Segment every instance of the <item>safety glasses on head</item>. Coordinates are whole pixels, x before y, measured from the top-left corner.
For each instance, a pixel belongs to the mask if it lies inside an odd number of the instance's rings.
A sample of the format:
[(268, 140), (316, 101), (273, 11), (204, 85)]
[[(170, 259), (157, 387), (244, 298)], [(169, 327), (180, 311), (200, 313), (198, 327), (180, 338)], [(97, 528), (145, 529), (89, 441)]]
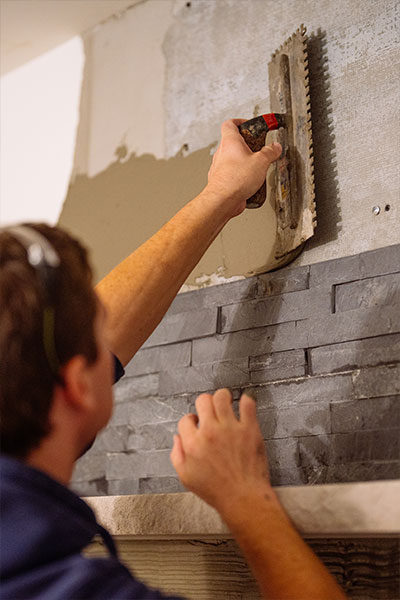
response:
[(58, 254), (47, 238), (32, 227), (25, 225), (20, 225), (3, 228), (1, 230), (11, 235), (25, 248), (28, 262), (33, 267), (35, 271), (45, 299), (43, 310), (43, 344), (47, 360), (51, 370), (54, 376), (59, 383), (63, 383), (60, 374), (60, 364), (56, 349), (55, 338), (55, 293), (56, 289), (60, 263), (60, 259)]

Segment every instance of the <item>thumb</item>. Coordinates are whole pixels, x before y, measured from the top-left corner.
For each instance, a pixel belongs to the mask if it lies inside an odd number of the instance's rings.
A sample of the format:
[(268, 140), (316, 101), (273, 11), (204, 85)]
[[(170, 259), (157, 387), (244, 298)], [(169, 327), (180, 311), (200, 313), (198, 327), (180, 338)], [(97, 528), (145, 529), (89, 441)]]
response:
[(273, 143), (263, 147), (259, 152), (261, 155), (267, 159), (269, 163), (271, 163), (275, 161), (281, 156), (282, 152), (282, 148), (281, 144), (280, 144), (276, 142)]
[(173, 466), (177, 472), (184, 465), (185, 457), (181, 439), (179, 435), (174, 435), (174, 441), (172, 450), (170, 454), (170, 459)]

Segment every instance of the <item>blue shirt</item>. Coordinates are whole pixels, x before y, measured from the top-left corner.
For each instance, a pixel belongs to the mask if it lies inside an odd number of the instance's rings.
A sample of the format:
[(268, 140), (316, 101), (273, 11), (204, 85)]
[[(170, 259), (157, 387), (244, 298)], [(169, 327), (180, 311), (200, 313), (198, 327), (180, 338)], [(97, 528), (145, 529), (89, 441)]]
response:
[[(161, 600), (167, 597), (135, 579), (128, 569), (120, 562), (111, 535), (97, 521), (91, 508), (73, 492), (43, 472), (9, 456), (1, 455), (0, 460), (0, 515), (1, 519), (0, 542), (0, 568), (1, 578), (0, 597), (5, 600), (39, 599), (44, 600), (78, 600), (82, 599), (111, 600)], [(107, 558), (92, 558), (83, 556), (82, 552), (96, 535), (100, 535), (109, 553)], [(122, 365), (115, 359), (116, 380), (124, 374)], [(170, 595), (169, 600), (178, 600)]]

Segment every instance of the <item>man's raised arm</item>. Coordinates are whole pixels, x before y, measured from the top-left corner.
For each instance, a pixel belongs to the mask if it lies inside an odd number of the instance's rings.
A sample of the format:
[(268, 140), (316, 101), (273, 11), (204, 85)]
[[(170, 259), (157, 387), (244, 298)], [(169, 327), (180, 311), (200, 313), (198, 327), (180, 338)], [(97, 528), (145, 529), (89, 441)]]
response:
[(97, 286), (97, 292), (108, 312), (107, 334), (110, 350), (126, 365), (152, 332), (161, 320), (181, 286), (207, 249), (228, 221), (245, 210), (245, 202), (262, 184), (271, 163), (278, 158), (281, 148), (279, 144), (270, 145), (255, 153), (249, 149), (236, 127), (244, 121), (238, 119), (223, 122), (221, 142), (214, 156), (208, 177), (208, 183), (202, 192), (185, 206), (153, 236), (111, 271)]

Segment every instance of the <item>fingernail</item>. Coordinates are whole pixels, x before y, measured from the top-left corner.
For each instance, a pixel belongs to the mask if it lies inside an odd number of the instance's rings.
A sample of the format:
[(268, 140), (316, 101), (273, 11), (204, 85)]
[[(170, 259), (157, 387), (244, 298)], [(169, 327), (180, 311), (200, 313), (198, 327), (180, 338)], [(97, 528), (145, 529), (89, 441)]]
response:
[(273, 145), (275, 151), (280, 153), (279, 154), (281, 157), (283, 153), (283, 148), (281, 144), (276, 142), (274, 142)]
[(257, 399), (255, 391), (252, 389), (248, 389), (243, 391), (242, 395), (245, 395), (251, 398), (256, 401)]

